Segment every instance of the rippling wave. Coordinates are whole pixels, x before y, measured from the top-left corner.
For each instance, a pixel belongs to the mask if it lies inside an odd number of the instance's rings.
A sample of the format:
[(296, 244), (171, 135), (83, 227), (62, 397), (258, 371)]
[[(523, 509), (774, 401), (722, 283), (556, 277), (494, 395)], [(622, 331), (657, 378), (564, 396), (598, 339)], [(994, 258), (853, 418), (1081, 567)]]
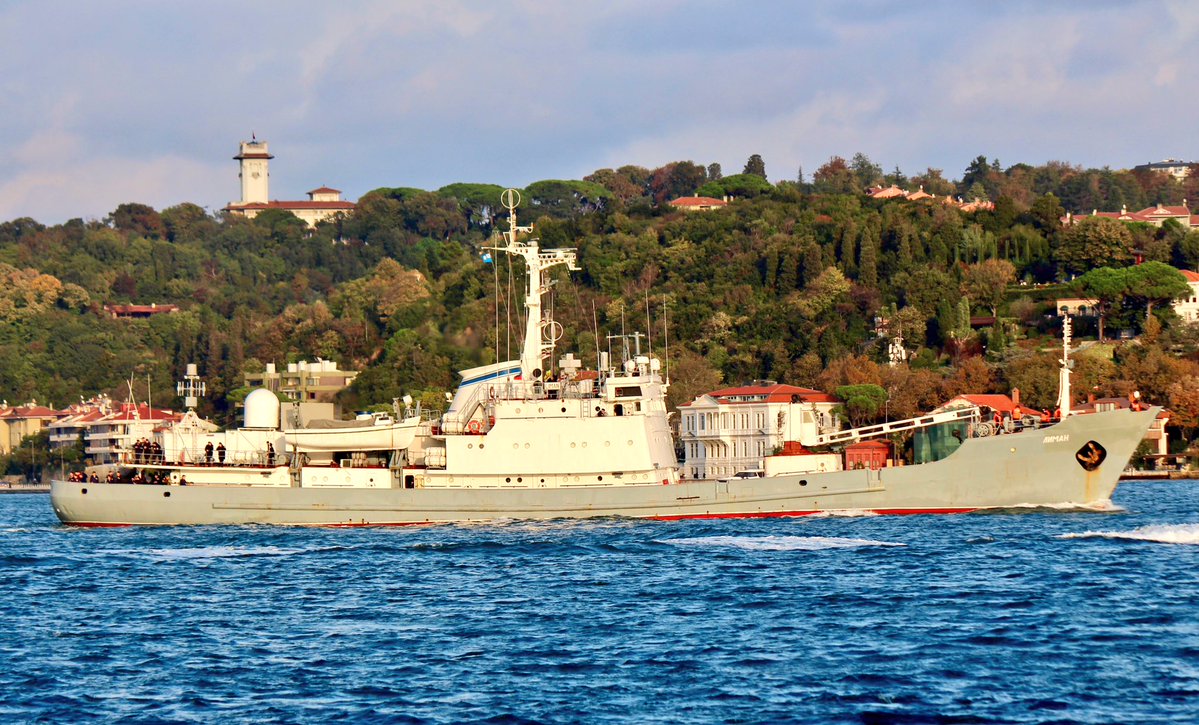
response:
[(343, 530), (256, 526), (74, 529), (57, 524), (44, 495), (0, 496), (0, 721), (52, 722), (739, 723), (1191, 723), (1199, 707), (1199, 546), (1199, 493), (1197, 482), (1149, 482), (1120, 487), (1114, 512), (1038, 509), (977, 515), (839, 516), (784, 519), (650, 522), (610, 519)]

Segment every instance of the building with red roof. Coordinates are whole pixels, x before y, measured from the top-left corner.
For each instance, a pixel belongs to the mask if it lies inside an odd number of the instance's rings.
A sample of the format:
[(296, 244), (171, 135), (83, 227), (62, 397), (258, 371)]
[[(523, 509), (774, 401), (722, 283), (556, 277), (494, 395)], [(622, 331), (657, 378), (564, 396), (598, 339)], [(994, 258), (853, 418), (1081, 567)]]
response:
[(162, 304), (152, 303), (148, 305), (124, 304), (105, 304), (104, 309), (111, 317), (131, 319), (146, 318), (159, 314), (167, 314), (177, 312), (179, 308), (173, 304)]
[(763, 469), (765, 458), (791, 442), (840, 429), (840, 421), (832, 411), (841, 403), (835, 396), (816, 390), (762, 380), (746, 385), (715, 390), (680, 406), (680, 439), (684, 448), (683, 475), (696, 479), (729, 477), (742, 470)]
[(153, 408), (146, 404), (135, 404), (127, 402), (117, 405), (116, 409), (87, 423), (85, 437), (85, 454), (96, 463), (128, 462), (131, 458), (134, 443), (142, 439), (152, 439), (154, 430), (160, 426), (180, 421), (184, 415), (170, 410)]
[(6, 401), (0, 405), (0, 455), (6, 455), (19, 448), (24, 437), (37, 434), (60, 415), (59, 411), (49, 407), (38, 405), (35, 400), (17, 407), (9, 407)]
[(1068, 213), (1061, 219), (1063, 226), (1070, 226), (1076, 224), (1082, 219), (1093, 217), (1108, 218), (1126, 222), (1135, 222), (1151, 224), (1158, 227), (1162, 226), (1167, 219), (1173, 219), (1187, 228), (1199, 228), (1199, 215), (1192, 215), (1185, 198), (1180, 206), (1167, 206), (1160, 204), (1137, 211), (1130, 211), (1124, 206), (1120, 212), (1110, 212), (1094, 210), (1089, 214), (1078, 214)]
[(241, 201), (231, 202), (223, 208), (226, 212), (241, 215), (252, 219), (267, 209), (278, 209), (292, 213), (311, 227), (338, 214), (348, 214), (356, 208), (356, 203), (341, 200), (341, 191), (325, 186), (307, 192), (308, 200), (282, 201), (269, 199), (269, 160), (275, 157), (268, 152), (268, 144), (252, 138), (249, 142), (241, 141), (239, 154), (233, 158), (240, 162)]
[(1199, 273), (1189, 270), (1179, 270), (1186, 279), (1191, 289), (1187, 296), (1177, 299), (1173, 303), (1173, 308), (1180, 318), (1189, 322), (1199, 322)]
[(693, 196), (689, 197), (681, 197), (668, 202), (672, 207), (690, 212), (695, 211), (707, 211), (722, 208), (728, 205), (728, 201), (723, 199), (717, 199), (712, 197), (698, 196)]

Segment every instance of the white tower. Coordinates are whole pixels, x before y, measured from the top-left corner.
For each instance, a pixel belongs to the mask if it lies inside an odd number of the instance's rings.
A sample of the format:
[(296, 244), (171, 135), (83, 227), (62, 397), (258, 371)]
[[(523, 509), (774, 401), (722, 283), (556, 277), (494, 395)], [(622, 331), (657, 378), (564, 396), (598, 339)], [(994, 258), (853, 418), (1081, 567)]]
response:
[(269, 174), (268, 167), (269, 159), (274, 157), (268, 153), (268, 147), (266, 142), (259, 142), (252, 134), (252, 140), (248, 142), (244, 141), (240, 142), (239, 154), (233, 158), (240, 162), (239, 176), (241, 183), (241, 204), (256, 203), (265, 203), (269, 200), (268, 185)]

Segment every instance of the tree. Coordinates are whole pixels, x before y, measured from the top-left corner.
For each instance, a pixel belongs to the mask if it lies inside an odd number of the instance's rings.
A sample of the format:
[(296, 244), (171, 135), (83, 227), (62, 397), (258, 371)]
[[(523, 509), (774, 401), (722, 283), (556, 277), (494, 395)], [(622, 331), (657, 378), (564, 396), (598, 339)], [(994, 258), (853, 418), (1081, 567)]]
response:
[(743, 173), (759, 176), (765, 179), (767, 178), (763, 159), (759, 154), (752, 154), (747, 161)]
[(719, 180), (723, 177), (721, 166), (719, 163), (713, 162), (707, 166), (707, 177), (709, 181), (715, 181)]
[(153, 208), (147, 205), (138, 203), (127, 203), (119, 205), (105, 221), (119, 231), (130, 232), (146, 238), (164, 238), (166, 230), (161, 217)]
[(1128, 286), (1128, 277), (1125, 269), (1115, 269), (1108, 267), (1101, 267), (1087, 272), (1074, 281), (1073, 288), (1079, 295), (1095, 300), (1098, 317), (1098, 337), (1100, 342), (1105, 341), (1105, 324), (1108, 314), (1125, 296)]
[(850, 168), (854, 175), (859, 190), (864, 190), (880, 182), (883, 176), (881, 166), (872, 162), (866, 154), (859, 152), (852, 157)]
[(1161, 262), (1151, 261), (1129, 268), (1125, 272), (1127, 280), (1127, 296), (1141, 300), (1146, 306), (1146, 317), (1151, 316), (1154, 303), (1167, 302), (1190, 293), (1191, 289), (1185, 277), (1176, 269)]
[(1055, 251), (1055, 260), (1063, 272), (1069, 274), (1082, 274), (1089, 270), (1103, 265), (1126, 264), (1132, 260), (1133, 236), (1124, 223), (1113, 219), (1092, 216), (1083, 219), (1062, 234)]
[(841, 399), (850, 420), (851, 426), (858, 427), (865, 425), (877, 419), (888, 399), (887, 390), (878, 385), (872, 384), (844, 385), (835, 389), (836, 396)]
[(814, 280), (810, 283), (800, 292), (793, 293), (790, 298), (790, 302), (804, 317), (813, 318), (832, 307), (835, 303), (850, 291), (851, 285), (842, 272), (837, 267), (828, 267)]
[(839, 156), (833, 156), (815, 172), (813, 179), (814, 192), (828, 194), (852, 194), (857, 190), (855, 178), (845, 159)]
[(726, 195), (738, 198), (750, 198), (768, 193), (774, 188), (768, 181), (758, 175), (748, 174), (737, 174), (704, 184), (698, 191), (698, 195), (719, 198)]
[(981, 155), (973, 160), (967, 167), (959, 184), (959, 190), (964, 191), (968, 190), (977, 183), (982, 184), (986, 180), (991, 169), (985, 156)]
[(704, 185), (707, 175), (705, 168), (690, 161), (670, 162), (652, 173), (649, 183), (649, 192), (656, 203), (660, 204), (679, 197), (693, 195), (700, 186)]
[(1166, 390), (1167, 396), (1166, 403), (1170, 410), (1171, 422), (1183, 429), (1186, 440), (1191, 440), (1195, 431), (1199, 426), (1199, 376), (1193, 375), (1186, 375), (1167, 386)]
[(990, 309), (992, 316), (997, 316), (999, 307), (1005, 298), (1007, 288), (1015, 279), (1015, 268), (1008, 260), (998, 259), (990, 259), (967, 266), (963, 272), (963, 293), (980, 304)]

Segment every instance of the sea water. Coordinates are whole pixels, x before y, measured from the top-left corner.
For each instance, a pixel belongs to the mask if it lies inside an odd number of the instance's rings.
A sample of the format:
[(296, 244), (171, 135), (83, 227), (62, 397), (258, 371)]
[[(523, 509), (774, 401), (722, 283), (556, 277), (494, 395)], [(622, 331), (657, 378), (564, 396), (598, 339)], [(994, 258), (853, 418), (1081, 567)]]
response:
[(1112, 512), (1031, 511), (941, 516), (875, 516), (669, 522), (611, 519), (344, 530), (258, 527), (75, 529), (58, 524), (44, 494), (0, 497), (0, 721), (572, 723), (784, 722), (1151, 723), (1199, 721), (1199, 481), (1125, 484), (1118, 489)]

